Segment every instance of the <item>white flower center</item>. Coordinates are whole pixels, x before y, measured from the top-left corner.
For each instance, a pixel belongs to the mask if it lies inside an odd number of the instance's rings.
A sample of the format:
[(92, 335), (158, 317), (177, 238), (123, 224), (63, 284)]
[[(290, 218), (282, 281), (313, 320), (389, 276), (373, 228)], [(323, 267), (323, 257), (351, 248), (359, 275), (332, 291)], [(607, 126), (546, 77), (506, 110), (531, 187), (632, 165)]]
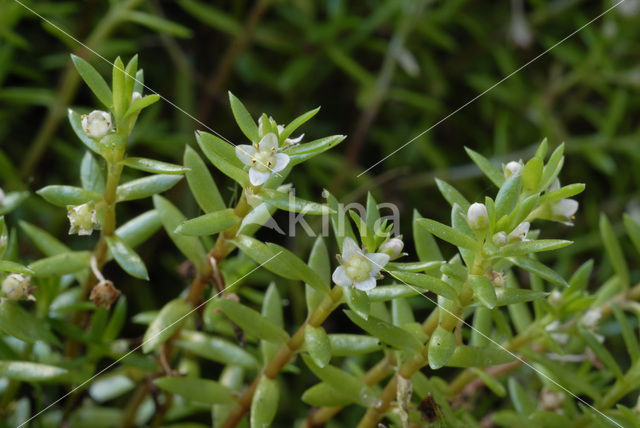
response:
[(361, 282), (366, 280), (370, 278), (372, 269), (371, 264), (364, 256), (359, 254), (355, 254), (348, 259), (344, 261), (344, 265), (345, 271), (347, 275), (352, 281), (357, 282)]
[(275, 150), (259, 150), (251, 157), (252, 167), (261, 172), (267, 172), (272, 171), (272, 169), (275, 164)]

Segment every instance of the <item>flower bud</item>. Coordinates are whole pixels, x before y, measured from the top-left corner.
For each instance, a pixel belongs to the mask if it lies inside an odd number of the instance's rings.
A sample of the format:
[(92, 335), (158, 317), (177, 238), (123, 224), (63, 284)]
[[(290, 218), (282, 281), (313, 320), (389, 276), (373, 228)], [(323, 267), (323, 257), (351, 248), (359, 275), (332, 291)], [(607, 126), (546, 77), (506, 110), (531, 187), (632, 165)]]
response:
[(102, 306), (109, 309), (112, 304), (116, 301), (121, 294), (121, 291), (117, 289), (111, 281), (107, 280), (102, 280), (92, 289), (89, 297), (92, 302), (97, 306)]
[(377, 252), (382, 253), (389, 255), (390, 260), (394, 260), (398, 258), (402, 255), (402, 251), (404, 246), (401, 236), (386, 240), (379, 248)]
[(598, 324), (602, 315), (601, 311), (598, 309), (590, 309), (579, 319), (579, 324), (588, 329), (594, 329)]
[(486, 228), (488, 224), (488, 215), (487, 210), (485, 205), (481, 203), (473, 203), (469, 208), (467, 214), (467, 220), (471, 228), (475, 230), (480, 230)]
[(142, 99), (142, 94), (140, 92), (134, 91), (132, 95), (131, 104), (132, 104), (136, 101), (140, 99)]
[(2, 283), (2, 292), (5, 297), (11, 300), (18, 300), (29, 297), (30, 287), (30, 277), (20, 274), (15, 274), (15, 273), (7, 276)]
[(112, 128), (111, 114), (107, 112), (98, 110), (94, 110), (88, 115), (82, 116), (82, 127), (85, 133), (90, 137), (98, 140), (108, 134), (108, 133)]
[(553, 306), (558, 306), (562, 304), (563, 296), (563, 295), (560, 291), (556, 290), (555, 290), (553, 291), (552, 291), (548, 298), (548, 302)]
[(509, 178), (510, 176), (515, 175), (521, 172), (523, 166), (520, 162), (512, 161), (511, 161), (504, 166), (504, 174), (506, 178)]
[(79, 235), (91, 235), (94, 230), (99, 228), (96, 211), (92, 203), (87, 203), (69, 208), (68, 213), (68, 217), (70, 224), (69, 234), (77, 233)]
[(506, 244), (508, 239), (507, 235), (505, 232), (501, 231), (493, 235), (492, 239), (495, 245), (500, 246), (502, 246)]

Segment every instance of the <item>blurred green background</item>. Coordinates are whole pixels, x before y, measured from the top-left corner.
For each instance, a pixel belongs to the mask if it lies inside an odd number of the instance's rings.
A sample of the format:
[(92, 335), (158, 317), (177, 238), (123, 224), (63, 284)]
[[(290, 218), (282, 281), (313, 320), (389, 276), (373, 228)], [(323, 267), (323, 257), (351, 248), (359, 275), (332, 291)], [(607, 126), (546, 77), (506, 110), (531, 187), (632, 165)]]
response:
[[(367, 0), (217, 1), (192, 0), (52, 1), (0, 0), (0, 188), (34, 190), (52, 183), (77, 184), (79, 164), (84, 151), (66, 120), (66, 106), (97, 106), (71, 66), (69, 53), (82, 55), (107, 77), (112, 66), (52, 26), (58, 26), (108, 60), (139, 54), (147, 85), (172, 103), (162, 101), (141, 116), (130, 144), (130, 154), (180, 163), (185, 144), (194, 145), (193, 131), (206, 125), (237, 144), (246, 143), (231, 116), (226, 92), (231, 89), (256, 117), (264, 111), (283, 124), (319, 104), (323, 110), (303, 128), (309, 140), (332, 134), (349, 134), (349, 138), (335, 150), (318, 157), (293, 172), (291, 178), (300, 196), (319, 201), (324, 187), (345, 202), (362, 201), (368, 190), (379, 200), (397, 203), (402, 212), (402, 231), (409, 237), (412, 209), (444, 221), (448, 211), (434, 184), (434, 175), (453, 183), (471, 200), (479, 200), (495, 191), (466, 157), (464, 145), (501, 162), (526, 158), (541, 139), (548, 136), (552, 148), (565, 141), (568, 156), (562, 179), (567, 182), (585, 182), (588, 190), (579, 197), (581, 206), (574, 230), (554, 224), (544, 233), (574, 238), (577, 243), (558, 257), (559, 271), (567, 273), (593, 253), (602, 261), (597, 223), (600, 210), (606, 212), (617, 226), (624, 211), (639, 216), (640, 148), (640, 24), (640, 0), (627, 0), (455, 114), (447, 116), (614, 5), (614, 1), (544, 0), (499, 2)], [(137, 309), (154, 308), (184, 287), (176, 268), (182, 261), (162, 232), (141, 250), (144, 259), (160, 261), (153, 267), (164, 288), (135, 287)], [(63, 237), (67, 230), (66, 213), (34, 196), (8, 219), (11, 224), (21, 217)], [(167, 195), (191, 218), (198, 213), (184, 181)], [(436, 126), (358, 179), (358, 174), (438, 122)], [(119, 210), (121, 221), (150, 208), (149, 200)], [(238, 195), (225, 177), (218, 173), (219, 185), (229, 200)], [(312, 240), (296, 238), (287, 245), (304, 250)], [(86, 241), (73, 237), (69, 245), (85, 248)], [(22, 253), (29, 259), (30, 245), (24, 239)], [(605, 261), (600, 273), (603, 277), (611, 270)]]

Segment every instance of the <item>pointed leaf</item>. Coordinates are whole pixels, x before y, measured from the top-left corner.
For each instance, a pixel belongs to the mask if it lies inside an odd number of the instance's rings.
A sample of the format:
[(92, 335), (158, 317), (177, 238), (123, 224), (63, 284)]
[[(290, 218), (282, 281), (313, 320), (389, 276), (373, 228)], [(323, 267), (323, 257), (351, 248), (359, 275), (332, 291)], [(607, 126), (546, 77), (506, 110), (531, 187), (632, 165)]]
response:
[(231, 404), (235, 400), (231, 390), (217, 382), (211, 380), (188, 377), (163, 377), (154, 380), (154, 384), (160, 388), (167, 391), (181, 396), (188, 400), (211, 405), (216, 404)]
[(478, 346), (472, 346), (458, 345), (451, 357), (445, 365), (449, 367), (485, 367), (503, 364), (514, 361), (516, 358), (506, 351), (494, 345)]
[(255, 143), (259, 143), (259, 136), (258, 127), (256, 123), (241, 101), (230, 92), (228, 92), (230, 102), (233, 115), (240, 129), (251, 142)]
[(289, 335), (284, 330), (256, 311), (241, 304), (227, 299), (223, 299), (217, 302), (221, 310), (235, 323), (244, 330), (253, 335), (269, 342), (278, 343), (284, 343), (289, 339)]
[(458, 297), (455, 289), (443, 281), (433, 276), (418, 273), (399, 271), (389, 271), (391, 276), (406, 284), (420, 288), (422, 290), (427, 290), (451, 300), (456, 301)]
[(392, 347), (412, 353), (421, 352), (422, 346), (418, 340), (405, 330), (376, 317), (370, 315), (366, 320), (354, 312), (349, 310), (344, 310), (345, 314), (357, 325), (371, 335), (377, 337), (382, 342)]
[(435, 370), (440, 368), (447, 364), (456, 349), (456, 339), (453, 333), (439, 326), (438, 326), (431, 336), (429, 341), (428, 350), (428, 362), (430, 367)]
[(148, 353), (156, 349), (173, 335), (187, 319), (188, 315), (192, 310), (191, 306), (183, 299), (178, 298), (166, 303), (148, 327), (143, 338), (142, 349), (144, 353)]
[(480, 169), (496, 186), (500, 188), (504, 184), (505, 178), (503, 172), (495, 166), (485, 157), (469, 148), (465, 147), (465, 149), (470, 158), (473, 160)]
[(251, 428), (261, 428), (270, 427), (277, 412), (279, 396), (279, 388), (276, 380), (263, 375), (259, 381), (252, 400), (250, 414), (250, 424)]
[(32, 263), (28, 266), (34, 273), (34, 276), (38, 277), (59, 276), (80, 271), (89, 267), (90, 263), (91, 253), (87, 251), (81, 251), (77, 252), (66, 252), (38, 260)]
[(314, 215), (325, 215), (330, 213), (331, 211), (327, 205), (305, 200), (294, 196), (293, 192), (281, 192), (271, 189), (262, 189), (258, 195), (259, 199), (274, 207), (287, 211), (292, 212)]
[(109, 108), (112, 106), (113, 98), (112, 92), (104, 79), (89, 63), (80, 57), (72, 54), (70, 55), (76, 69), (87, 85), (105, 107)]
[(23, 361), (0, 361), (0, 376), (13, 380), (27, 382), (38, 382), (55, 380), (68, 373), (66, 369), (50, 365)]
[(138, 157), (129, 157), (122, 161), (122, 164), (131, 168), (134, 169), (157, 174), (183, 174), (189, 171), (189, 169), (185, 167), (156, 160)]
[(36, 193), (43, 197), (48, 202), (54, 205), (62, 207), (66, 207), (70, 205), (80, 205), (92, 201), (96, 202), (102, 200), (102, 195), (79, 187), (60, 185), (49, 185), (37, 191)]
[(0, 271), (15, 273), (19, 273), (27, 275), (33, 275), (36, 273), (29, 268), (18, 263), (6, 260), (0, 260)]
[(236, 344), (217, 337), (194, 331), (183, 330), (175, 343), (177, 347), (204, 358), (224, 364), (231, 365), (235, 365), (248, 368), (258, 368), (258, 363), (255, 357)]
[(569, 286), (565, 279), (554, 270), (530, 257), (512, 257), (507, 259), (517, 266), (532, 273), (537, 275), (541, 278), (546, 280), (553, 284), (564, 287)]
[(629, 285), (629, 271), (627, 263), (621, 247), (617, 239), (609, 221), (605, 214), (601, 214), (600, 219), (600, 231), (605, 248), (610, 261), (615, 271), (626, 289)]
[(109, 248), (117, 263), (129, 274), (137, 278), (148, 280), (149, 278), (146, 267), (140, 256), (119, 237), (116, 235), (105, 237)]
[(47, 328), (46, 324), (24, 309), (20, 305), (12, 301), (6, 300), (0, 302), (0, 331), (8, 335), (29, 343), (33, 343), (40, 340), (56, 345), (60, 345), (58, 338)]
[(552, 239), (542, 239), (540, 240), (524, 241), (506, 245), (500, 250), (502, 256), (506, 257), (527, 255), (535, 252), (548, 251), (554, 250), (565, 247), (573, 243), (572, 241)]
[(332, 136), (326, 137), (298, 145), (293, 146), (285, 150), (285, 153), (290, 156), (290, 166), (294, 166), (306, 161), (336, 146), (346, 139), (346, 135), (334, 135)]
[(464, 233), (436, 221), (429, 219), (423, 218), (418, 220), (416, 223), (434, 235), (456, 246), (473, 250), (478, 247), (478, 243), (472, 238)]
[(186, 176), (191, 192), (202, 210), (206, 213), (213, 212), (227, 208), (217, 187), (204, 162), (196, 152), (190, 146), (186, 146), (183, 160), (185, 167), (189, 169), (186, 173)]
[(497, 303), (497, 299), (495, 289), (493, 283), (486, 276), (482, 275), (470, 275), (468, 279), (471, 286), (473, 290), (474, 294), (479, 301), (489, 309), (493, 309)]
[(285, 127), (280, 136), (281, 139), (284, 140), (288, 138), (298, 128), (316, 115), (320, 109), (320, 107), (318, 107), (305, 113), (301, 115), (296, 118)]
[(117, 200), (120, 202), (146, 198), (165, 191), (173, 187), (178, 181), (182, 179), (182, 175), (174, 175), (158, 174), (133, 180), (118, 186), (117, 191)]
[(234, 147), (213, 134), (198, 131), (196, 134), (196, 139), (201, 149), (210, 162), (223, 173), (245, 187), (249, 184), (248, 173), (243, 170), (244, 166), (241, 161), (237, 158)]
[(212, 235), (223, 231), (241, 222), (241, 218), (237, 216), (232, 208), (228, 208), (220, 211), (213, 212), (188, 220), (181, 224), (176, 229), (176, 233), (187, 235), (199, 236)]

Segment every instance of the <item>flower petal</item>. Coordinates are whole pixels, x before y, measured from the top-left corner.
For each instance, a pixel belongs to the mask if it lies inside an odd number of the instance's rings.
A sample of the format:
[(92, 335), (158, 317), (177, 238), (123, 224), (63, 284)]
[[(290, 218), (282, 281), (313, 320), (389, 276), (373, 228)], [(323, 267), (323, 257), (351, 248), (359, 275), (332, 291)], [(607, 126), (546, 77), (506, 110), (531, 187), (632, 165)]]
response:
[(377, 275), (380, 270), (389, 262), (390, 258), (389, 254), (379, 253), (368, 253), (364, 255), (371, 263), (372, 270), (371, 271), (371, 275)]
[(366, 280), (361, 282), (357, 282), (354, 284), (356, 288), (362, 291), (367, 291), (372, 289), (376, 287), (376, 279), (373, 277), (371, 277)]
[(362, 250), (361, 250), (353, 239), (349, 237), (345, 237), (344, 242), (343, 240), (342, 258), (345, 260), (349, 259), (352, 256), (356, 254), (363, 254)]
[(553, 214), (564, 217), (569, 219), (577, 212), (579, 205), (578, 201), (571, 199), (562, 199), (552, 206), (552, 210)]
[(244, 165), (252, 165), (251, 159), (257, 150), (251, 145), (237, 145), (235, 148), (236, 155)]
[(332, 277), (333, 282), (336, 284), (340, 286), (349, 286), (352, 284), (352, 280), (347, 276), (345, 268), (342, 266), (338, 266), (334, 271)]
[(269, 133), (263, 137), (259, 144), (259, 147), (260, 151), (267, 151), (276, 150), (278, 147), (278, 140), (277, 136), (273, 133)]
[(278, 172), (283, 170), (288, 164), (291, 158), (287, 155), (282, 153), (278, 153), (276, 154), (275, 155), (275, 162), (272, 168), (273, 172)]
[(292, 144), (298, 144), (303, 138), (305, 134), (304, 133), (299, 136), (295, 138), (287, 138), (286, 141), (287, 143)]
[(270, 171), (265, 172), (261, 172), (255, 169), (256, 168), (251, 168), (249, 171), (249, 176), (251, 184), (255, 186), (264, 184), (268, 179), (270, 177), (271, 173)]

